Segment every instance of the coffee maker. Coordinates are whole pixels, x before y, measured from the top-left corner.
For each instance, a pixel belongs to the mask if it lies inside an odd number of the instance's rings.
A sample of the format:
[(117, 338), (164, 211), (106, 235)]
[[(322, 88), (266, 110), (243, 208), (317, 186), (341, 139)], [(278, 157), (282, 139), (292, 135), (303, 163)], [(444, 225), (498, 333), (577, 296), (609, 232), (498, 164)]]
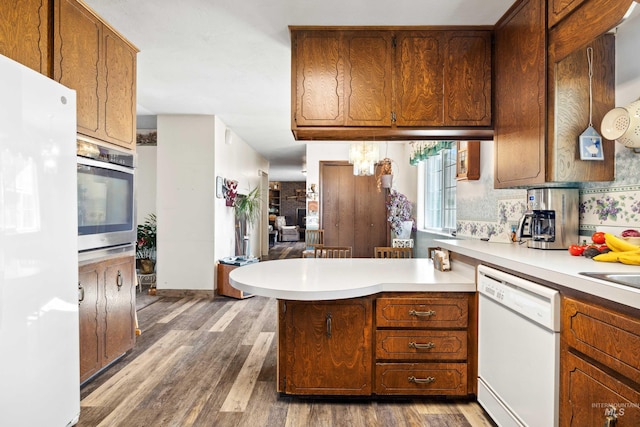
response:
[(579, 215), (578, 211), (579, 197), (579, 190), (575, 188), (533, 188), (527, 190), (527, 210), (520, 220), (517, 231), (517, 238), (521, 243), (524, 239), (528, 239), (527, 244), (529, 248), (544, 249), (567, 249), (569, 245), (579, 242)]

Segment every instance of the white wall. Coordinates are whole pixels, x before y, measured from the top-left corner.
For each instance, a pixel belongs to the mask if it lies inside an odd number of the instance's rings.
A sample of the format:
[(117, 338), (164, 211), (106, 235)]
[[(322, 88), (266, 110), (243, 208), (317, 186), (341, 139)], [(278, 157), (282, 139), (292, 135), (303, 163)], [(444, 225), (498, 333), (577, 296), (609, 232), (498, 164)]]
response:
[(135, 182), (137, 218), (137, 224), (143, 224), (147, 216), (152, 213), (156, 214), (157, 186), (157, 146), (136, 146), (137, 164), (135, 172)]
[[(408, 142), (397, 142), (380, 142), (380, 158), (389, 157), (393, 162), (392, 166), (394, 174), (393, 183), (394, 188), (407, 196), (412, 202), (416, 202), (416, 168), (409, 164), (409, 149)], [(317, 191), (320, 192), (319, 171), (319, 162), (333, 160), (348, 160), (350, 142), (318, 142), (308, 141), (306, 154), (307, 158), (307, 189), (312, 183), (317, 185)]]
[(616, 106), (623, 106), (627, 105), (631, 102), (640, 98), (640, 55), (638, 55), (638, 46), (640, 46), (640, 4), (637, 4), (631, 17), (626, 21), (617, 29), (616, 38)]
[[(157, 197), (154, 207), (158, 217), (157, 289), (213, 291), (215, 284), (215, 271), (217, 260), (234, 254), (234, 218), (233, 209), (225, 206), (224, 199), (216, 199), (215, 176), (221, 176), (239, 181), (238, 189), (241, 193), (259, 183), (258, 169), (268, 171), (268, 163), (235, 134), (231, 146), (224, 143), (225, 125), (217, 117), (201, 115), (159, 115), (158, 120), (158, 147), (139, 147), (139, 168), (138, 180), (142, 182), (138, 188), (141, 192), (155, 173)], [(252, 236), (252, 254), (259, 254), (259, 226)], [(155, 169), (153, 165), (153, 149), (157, 149)]]

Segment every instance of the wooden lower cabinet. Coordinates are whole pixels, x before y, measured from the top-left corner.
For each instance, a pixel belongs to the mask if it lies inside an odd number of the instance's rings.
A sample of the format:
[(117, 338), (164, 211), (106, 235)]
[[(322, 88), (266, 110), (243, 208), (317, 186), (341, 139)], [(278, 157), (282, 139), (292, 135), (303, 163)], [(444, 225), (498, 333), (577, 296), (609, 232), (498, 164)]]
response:
[(467, 363), (376, 363), (375, 385), (377, 394), (420, 395), (467, 395)]
[(370, 395), (372, 391), (372, 361), (371, 357), (372, 337), (372, 297), (332, 301), (279, 301), (280, 308), (279, 391), (294, 394), (333, 395)]
[(560, 427), (570, 426), (583, 427), (608, 425), (623, 426), (640, 426), (640, 316), (636, 313), (624, 313), (598, 305), (564, 297), (562, 303), (560, 394)]
[(135, 259), (133, 255), (118, 257), (79, 265), (79, 312), (80, 334), (80, 379), (82, 383), (134, 347), (135, 339)]
[(387, 293), (354, 299), (326, 301), (279, 301), (278, 391), (289, 394), (306, 395), (438, 395), (465, 396), (475, 393), (475, 370), (476, 334), (471, 331), (470, 311), (475, 309), (473, 294), (459, 293), (423, 293)]

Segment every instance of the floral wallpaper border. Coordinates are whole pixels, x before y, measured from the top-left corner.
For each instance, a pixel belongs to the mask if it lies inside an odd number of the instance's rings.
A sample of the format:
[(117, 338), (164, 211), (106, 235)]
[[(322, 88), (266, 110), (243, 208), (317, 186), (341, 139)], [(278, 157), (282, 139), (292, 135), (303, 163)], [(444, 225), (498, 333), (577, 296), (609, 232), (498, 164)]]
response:
[[(580, 218), (580, 236), (590, 236), (595, 230), (620, 230), (631, 228), (640, 229), (640, 185), (627, 185), (617, 187), (589, 188), (580, 190), (579, 212)], [(526, 197), (518, 198), (498, 199), (498, 218), (494, 221), (472, 220), (457, 220), (457, 237), (480, 239), (488, 238), (492, 241), (509, 242), (511, 234), (512, 227), (516, 226), (520, 218), (526, 209)]]

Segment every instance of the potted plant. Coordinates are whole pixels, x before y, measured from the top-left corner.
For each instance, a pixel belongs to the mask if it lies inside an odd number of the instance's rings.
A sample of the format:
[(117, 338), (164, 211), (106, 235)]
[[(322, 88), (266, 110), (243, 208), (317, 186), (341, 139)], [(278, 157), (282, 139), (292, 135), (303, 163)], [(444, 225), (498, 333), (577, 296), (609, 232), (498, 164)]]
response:
[(156, 254), (157, 219), (155, 214), (151, 213), (145, 219), (144, 223), (137, 226), (137, 243), (136, 256), (139, 268), (141, 274), (148, 274), (153, 273), (156, 256)]
[[(260, 188), (257, 186), (246, 195), (238, 195), (235, 199), (234, 203), (236, 222), (236, 253), (240, 253), (245, 257), (249, 257), (249, 239), (246, 231), (252, 227), (259, 220), (261, 213), (261, 207)], [(244, 246), (239, 245), (241, 240), (244, 241)]]
[(391, 189), (386, 206), (387, 207), (388, 215), (387, 219), (390, 224), (392, 232), (400, 239), (406, 239), (410, 238), (411, 233), (415, 227), (415, 222), (412, 216), (413, 205), (404, 194), (401, 193), (394, 189)]
[(379, 193), (382, 188), (391, 188), (392, 182), (393, 173), (392, 168), (392, 160), (389, 158), (384, 158), (378, 163), (377, 184), (377, 188)]

